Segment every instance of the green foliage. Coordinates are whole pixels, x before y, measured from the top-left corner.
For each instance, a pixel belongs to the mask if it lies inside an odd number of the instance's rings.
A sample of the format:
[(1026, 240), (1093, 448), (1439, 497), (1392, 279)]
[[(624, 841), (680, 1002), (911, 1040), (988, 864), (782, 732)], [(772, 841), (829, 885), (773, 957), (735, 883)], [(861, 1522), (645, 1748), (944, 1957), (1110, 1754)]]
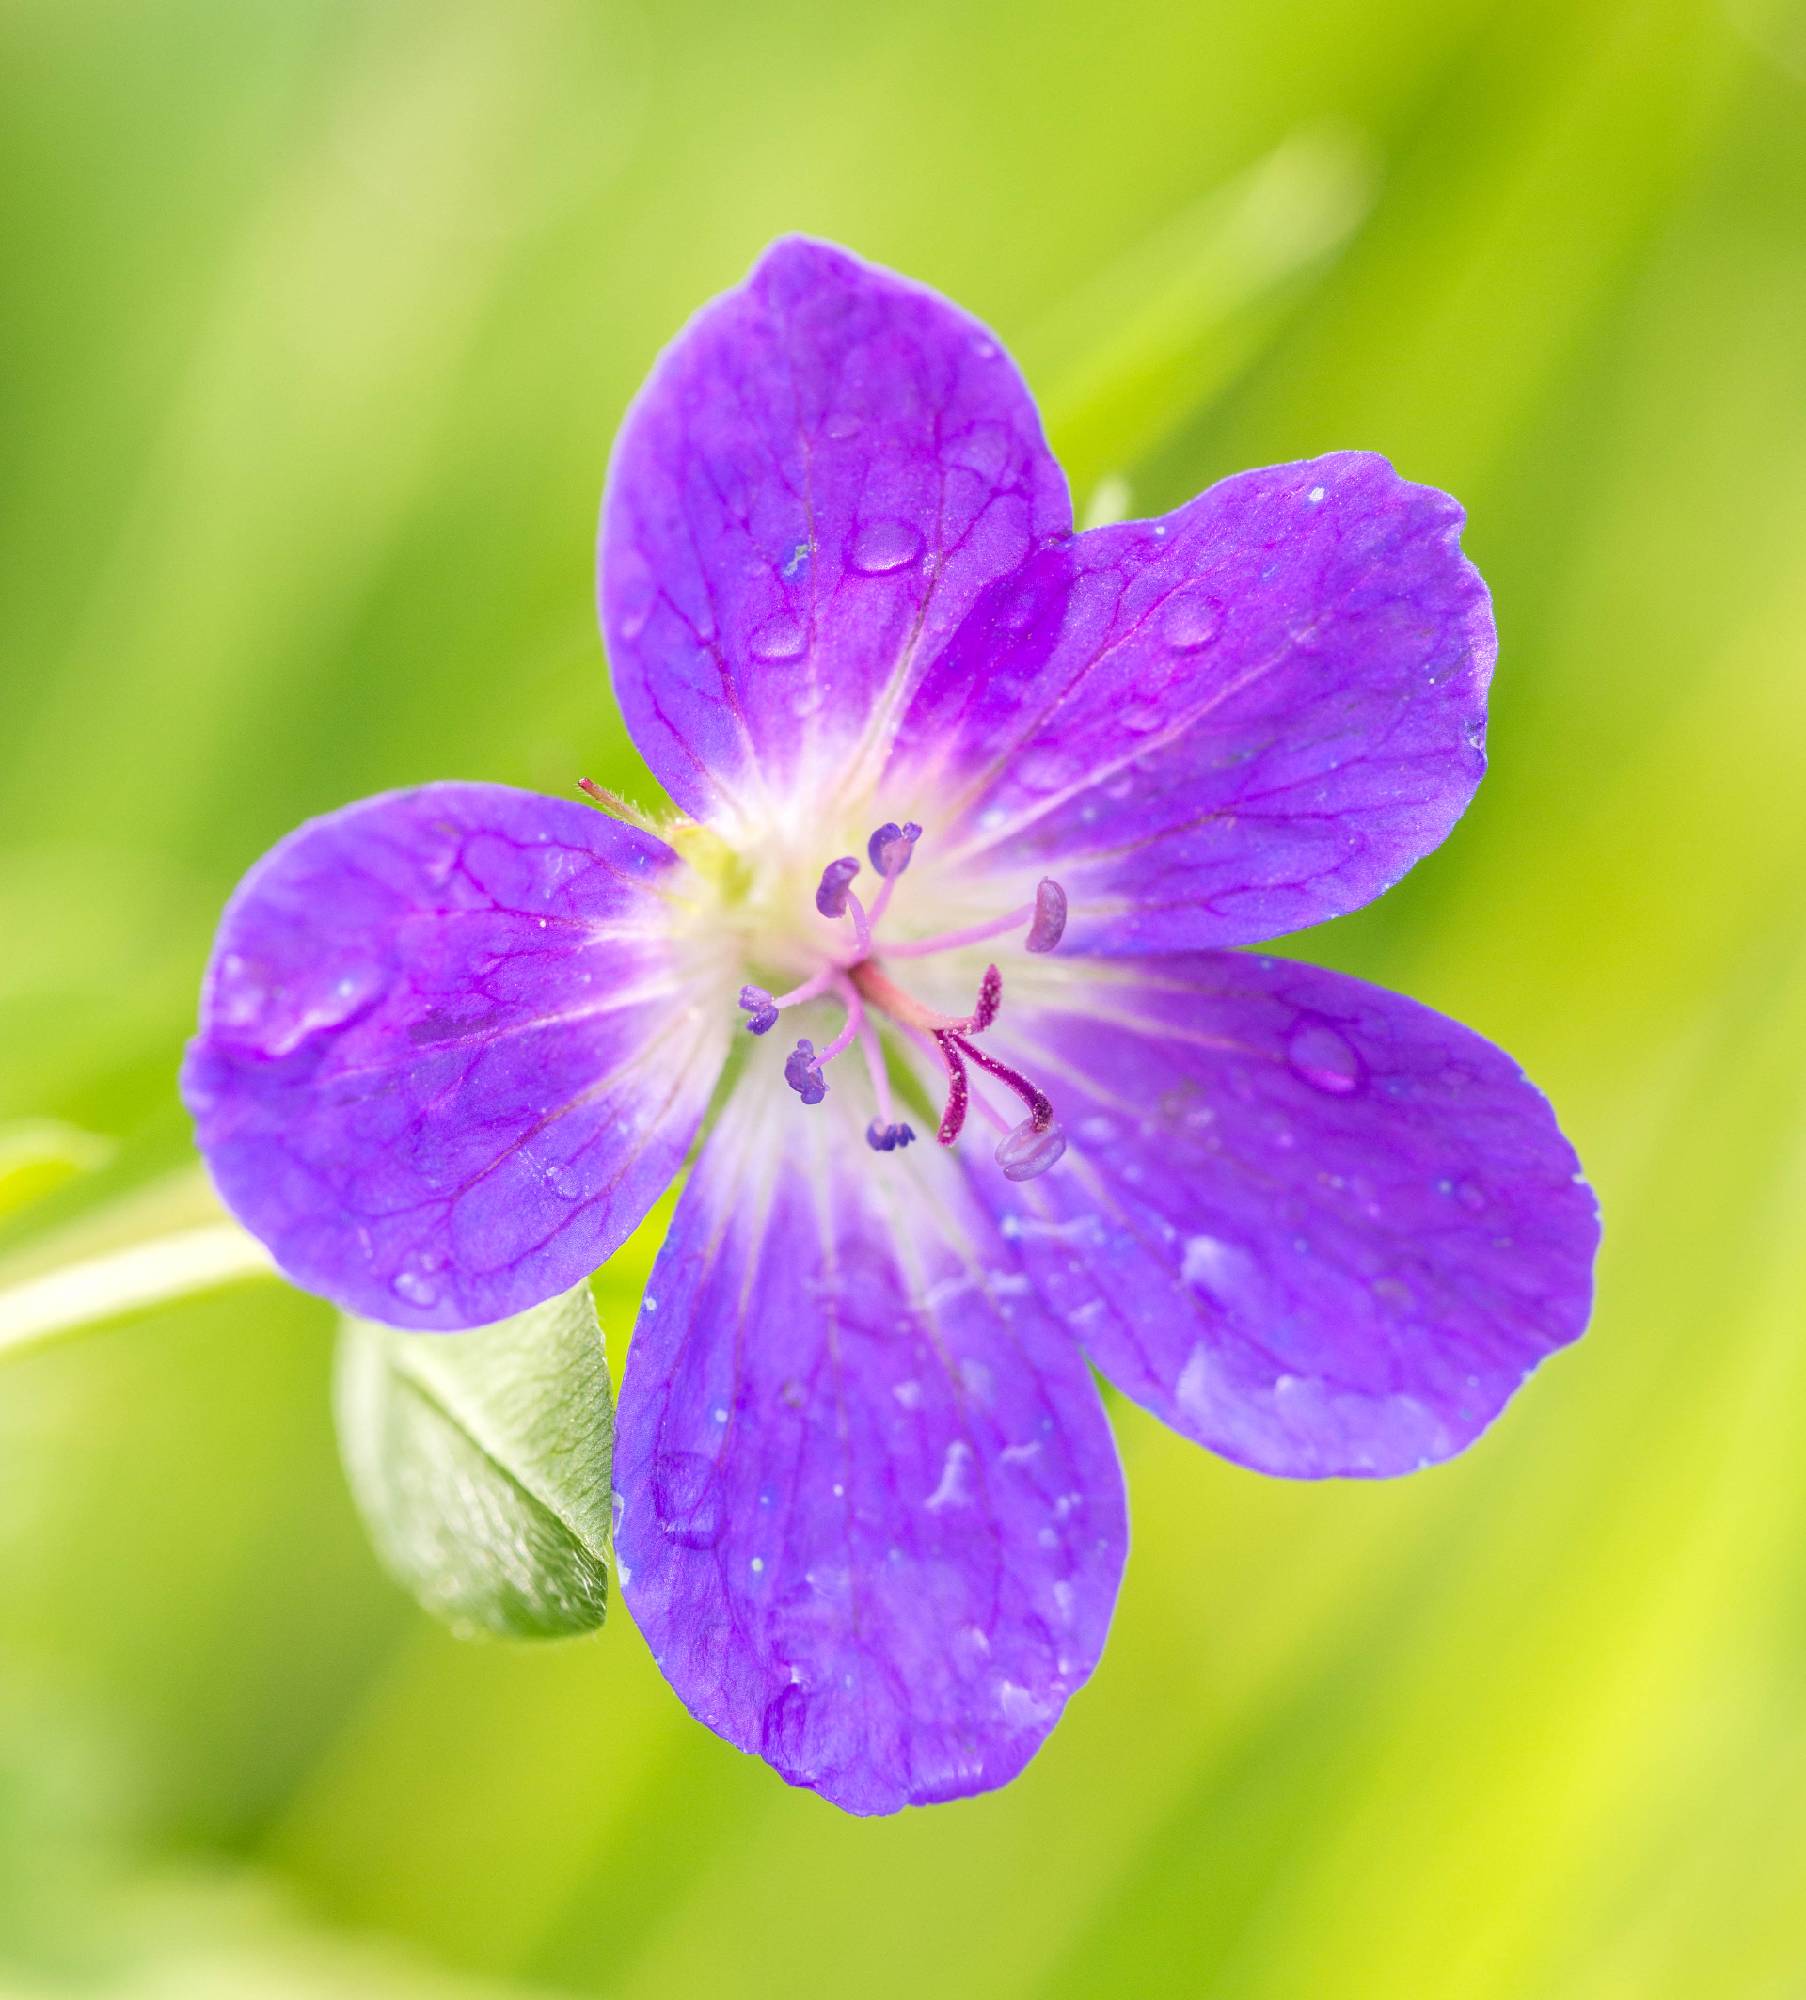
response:
[(563, 1638), (598, 1628), (606, 1613), (610, 1528), (613, 1412), (604, 1346), (589, 1288), (585, 1284), (545, 1304), (488, 1327), (450, 1335), (418, 1334), (347, 1316), (339, 1340), (333, 1401), (347, 1479), (375, 1547), (390, 1572), (427, 1610), (465, 1637), (482, 1631), (513, 1638)]

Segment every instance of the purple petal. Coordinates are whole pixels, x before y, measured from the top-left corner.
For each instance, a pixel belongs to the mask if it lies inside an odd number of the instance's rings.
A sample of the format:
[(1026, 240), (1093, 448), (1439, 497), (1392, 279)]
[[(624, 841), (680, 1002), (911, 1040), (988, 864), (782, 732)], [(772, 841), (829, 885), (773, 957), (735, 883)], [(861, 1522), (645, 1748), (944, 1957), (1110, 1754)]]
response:
[(1124, 1497), (1112, 1438), (1077, 1344), (1043, 1313), (947, 1156), (931, 1148), (868, 1152), (854, 1116), (799, 1115), (754, 1074), (742, 1085), (687, 1186), (651, 1281), (625, 1372), (617, 1439), (618, 1551), (623, 1591), (665, 1674), (694, 1714), (728, 1740), (851, 1812), (869, 1814), (992, 1789), (1026, 1764), (1099, 1657), (1127, 1549)]
[(966, 816), (949, 865), (1057, 875), (1073, 902), (1072, 950), (1129, 952), (1257, 941), (1355, 909), (1382, 891), (1446, 836), (1481, 777), (1485, 697), (1497, 646), (1486, 589), (1457, 546), (1463, 513), (1445, 493), (1401, 481), (1379, 456), (1342, 453), (1227, 479), (1165, 519), (1100, 529), (1044, 550), (1017, 576), (995, 586), (924, 682), (901, 732), (894, 789), (938, 761), (938, 792), (960, 799)]
[(237, 890), (222, 921), (182, 1082), (203, 1151), (223, 1199), (296, 1282), (358, 1313), (410, 1328), (459, 1328), (508, 1316), (572, 1286), (619, 1246), (669, 1180), (692, 1138), (718, 1072), (733, 1019), (726, 994), (699, 996), (664, 895), (681, 864), (664, 843), (576, 804), (483, 784), (438, 784), (367, 800), (300, 828), (260, 861)]
[(810, 772), (840, 778), (878, 711), (901, 699), (992, 579), (1016, 567), (1038, 541), (1071, 528), (1066, 490), (1019, 375), (988, 330), (936, 295), (822, 243), (790, 238), (769, 249), (744, 284), (705, 307), (664, 354), (627, 417), (612, 462), (601, 533), (601, 607), (617, 694), (637, 745), (674, 799), (701, 818), (785, 794)]
[(1066, 1159), (1022, 1191), (987, 1188), (1050, 1305), (1066, 1317), (1109, 1378), (1169, 1423), (1229, 1458), (1267, 1472), (1301, 1477), (1396, 1474), (1461, 1451), (1496, 1416), (1533, 1367), (1585, 1328), (1598, 1229), (1596, 1206), (1546, 1102), (1493, 1044), (1411, 1001), (1314, 967), (1234, 954), (1194, 954), (1076, 972), (1014, 993), (1010, 1051), (1052, 1096), (1071, 1143)]

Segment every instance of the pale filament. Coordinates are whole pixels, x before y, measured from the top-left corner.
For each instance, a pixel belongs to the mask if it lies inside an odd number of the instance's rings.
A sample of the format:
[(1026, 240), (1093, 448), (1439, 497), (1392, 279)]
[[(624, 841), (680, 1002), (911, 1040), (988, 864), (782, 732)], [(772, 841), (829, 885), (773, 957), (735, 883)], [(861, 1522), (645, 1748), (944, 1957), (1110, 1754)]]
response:
[(833, 981), (834, 988), (847, 1005), (847, 1019), (839, 1035), (821, 1050), (816, 1060), (819, 1066), (824, 1065), (859, 1038), (865, 1021), (865, 1003), (857, 988), (843, 976), (836, 976)]
[(1034, 918), (1037, 906), (1030, 902), (993, 921), (941, 934), (925, 939), (885, 944), (885, 957), (912, 957), (929, 956), (993, 938), (1019, 928)]
[(862, 1023), (861, 1046), (873, 1092), (878, 1122), (887, 1127), (895, 1123), (893, 1096), (880, 1035), (871, 1023)]

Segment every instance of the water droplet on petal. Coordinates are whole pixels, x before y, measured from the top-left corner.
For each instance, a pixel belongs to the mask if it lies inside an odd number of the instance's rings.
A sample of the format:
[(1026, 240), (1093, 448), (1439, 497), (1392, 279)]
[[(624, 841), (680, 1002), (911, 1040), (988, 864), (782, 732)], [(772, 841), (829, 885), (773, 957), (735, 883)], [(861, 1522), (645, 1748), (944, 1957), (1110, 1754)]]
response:
[(1059, 744), (1033, 746), (1015, 759), (1010, 772), (1029, 792), (1054, 792), (1077, 774), (1078, 766), (1072, 751)]
[(749, 652), (754, 659), (766, 663), (782, 663), (800, 658), (806, 648), (806, 636), (802, 623), (790, 614), (780, 614), (768, 620), (754, 631), (749, 642)]
[(1166, 606), (1162, 620), (1162, 632), (1167, 644), (1180, 651), (1196, 650), (1208, 644), (1215, 635), (1218, 623), (1217, 609), (1208, 597), (1196, 589), (1186, 589), (1175, 593)]
[(864, 575), (888, 574), (914, 563), (922, 552), (923, 538), (918, 529), (908, 522), (898, 519), (878, 519), (861, 524), (855, 533), (849, 555), (850, 567)]
[(392, 1281), (391, 1288), (398, 1297), (415, 1306), (424, 1309), (436, 1303), (439, 1295), (438, 1287), (423, 1271), (409, 1268), (398, 1272)]
[(1297, 1020), (1288, 1038), (1287, 1057), (1290, 1068), (1303, 1082), (1328, 1095), (1347, 1096), (1360, 1089), (1366, 1077), (1366, 1065), (1348, 1038), (1328, 1020), (1306, 1016)]

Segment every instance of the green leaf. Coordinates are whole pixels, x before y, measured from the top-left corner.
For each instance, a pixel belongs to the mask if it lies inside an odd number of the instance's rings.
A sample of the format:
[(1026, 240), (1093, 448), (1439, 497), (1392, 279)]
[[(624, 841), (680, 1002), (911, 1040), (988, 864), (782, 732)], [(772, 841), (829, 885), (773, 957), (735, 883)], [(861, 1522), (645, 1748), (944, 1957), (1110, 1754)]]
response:
[(466, 1637), (484, 1632), (517, 1638), (565, 1637), (596, 1629), (605, 1619), (611, 1524), (612, 1397), (601, 1331), (589, 1287), (582, 1286), (514, 1318), (461, 1334), (411, 1333), (352, 1317), (343, 1323), (336, 1368), (335, 1403), (341, 1455), (354, 1499), (382, 1562), (427, 1610)]

